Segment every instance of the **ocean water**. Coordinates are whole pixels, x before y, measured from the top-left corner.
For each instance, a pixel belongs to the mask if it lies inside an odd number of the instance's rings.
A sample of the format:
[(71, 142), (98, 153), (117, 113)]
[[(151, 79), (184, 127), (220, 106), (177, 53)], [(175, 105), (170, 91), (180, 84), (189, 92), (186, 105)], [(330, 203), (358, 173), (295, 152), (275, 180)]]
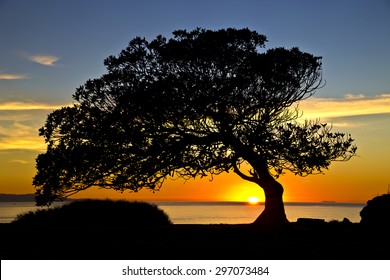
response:
[[(221, 202), (217, 203), (160, 202), (154, 202), (170, 216), (172, 221), (177, 224), (241, 224), (253, 222), (260, 214), (264, 208), (264, 204), (251, 205), (244, 203)], [(295, 222), (299, 218), (312, 218), (323, 219), (326, 221), (336, 220), (341, 221), (346, 218), (353, 222), (360, 222), (360, 212), (366, 204), (326, 203), (285, 203), (285, 209), (287, 217), (290, 222)]]
[[(168, 214), (174, 224), (243, 224), (253, 222), (264, 209), (264, 205), (260, 204), (256, 205), (250, 205), (245, 203), (225, 202), (149, 202), (157, 205), (161, 209)], [(341, 221), (346, 218), (353, 222), (360, 222), (360, 212), (366, 204), (327, 203), (285, 203), (285, 208), (287, 217), (290, 222), (294, 222), (299, 218), (316, 218), (328, 221), (336, 220)], [(38, 209), (33, 202), (0, 202), (0, 223), (9, 223), (17, 217), (17, 215)], [(66, 202), (56, 203), (51, 207), (59, 206)]]
[[(40, 208), (40, 207), (35, 206), (35, 202), (0, 202), (0, 223), (9, 223), (12, 221), (20, 214), (26, 213), (30, 211), (34, 211)], [(57, 202), (50, 206), (51, 208), (54, 207), (60, 206), (64, 204), (63, 202)]]

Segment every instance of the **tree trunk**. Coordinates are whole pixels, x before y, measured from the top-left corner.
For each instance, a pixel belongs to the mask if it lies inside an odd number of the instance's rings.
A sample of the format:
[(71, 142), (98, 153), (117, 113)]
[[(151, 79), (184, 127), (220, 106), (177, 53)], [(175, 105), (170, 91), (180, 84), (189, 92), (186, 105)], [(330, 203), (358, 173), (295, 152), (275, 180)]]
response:
[(284, 190), (282, 185), (274, 179), (274, 177), (267, 171), (269, 169), (259, 171), (255, 170), (258, 175), (257, 185), (263, 188), (265, 195), (265, 207), (263, 211), (259, 216), (253, 223), (256, 227), (272, 230), (282, 230), (286, 228), (290, 224), (286, 216), (284, 207), (283, 198), (283, 194)]

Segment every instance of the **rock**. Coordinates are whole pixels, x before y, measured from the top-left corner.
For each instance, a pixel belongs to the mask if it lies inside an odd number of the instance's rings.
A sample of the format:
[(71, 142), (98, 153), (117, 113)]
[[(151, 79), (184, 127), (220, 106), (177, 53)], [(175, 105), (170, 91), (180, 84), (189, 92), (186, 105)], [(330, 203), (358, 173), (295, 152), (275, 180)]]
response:
[(360, 223), (365, 226), (386, 227), (390, 227), (390, 194), (383, 194), (385, 195), (378, 196), (368, 201), (366, 206), (362, 210), (360, 213), (361, 219)]

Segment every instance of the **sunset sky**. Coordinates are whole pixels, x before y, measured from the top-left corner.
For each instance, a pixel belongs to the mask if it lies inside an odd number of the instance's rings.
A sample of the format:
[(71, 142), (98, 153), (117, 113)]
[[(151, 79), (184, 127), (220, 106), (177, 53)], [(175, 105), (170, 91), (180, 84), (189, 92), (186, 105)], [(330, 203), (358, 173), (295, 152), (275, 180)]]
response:
[[(44, 140), (38, 136), (38, 129), (43, 126), (47, 115), (55, 109), (72, 103), (72, 93), (89, 78), (97, 78), (105, 72), (103, 60), (110, 55), (119, 53), (133, 37), (140, 36), (152, 39), (160, 34), (169, 37), (172, 31), (179, 29), (191, 30), (197, 27), (211, 29), (247, 27), (267, 36), (268, 40), (266, 47), (298, 47), (302, 50), (323, 58), (323, 77), (327, 84), (311, 98), (299, 105), (304, 113), (303, 118), (320, 120), (333, 125), (333, 130), (352, 134), (358, 148), (358, 156), (347, 162), (334, 162), (325, 174), (302, 177), (287, 174), (278, 180), (285, 186), (285, 201), (312, 201), (365, 202), (377, 195), (387, 193), (390, 180), (390, 3), (386, 0), (317, 1), (301, 0), (294, 1), (284, 0), (197, 1), (169, 0), (132, 1), (120, 0), (101, 1), (59, 0), (0, 0), (0, 193), (33, 193), (32, 179), (35, 173), (35, 157), (46, 150)], [(134, 194), (92, 189), (79, 194), (75, 197), (110, 197), (146, 200), (217, 200), (240, 201), (252, 196), (264, 197), (261, 188), (244, 181), (232, 172), (214, 178), (211, 182), (207, 179), (190, 181), (167, 181), (159, 193), (144, 191)]]

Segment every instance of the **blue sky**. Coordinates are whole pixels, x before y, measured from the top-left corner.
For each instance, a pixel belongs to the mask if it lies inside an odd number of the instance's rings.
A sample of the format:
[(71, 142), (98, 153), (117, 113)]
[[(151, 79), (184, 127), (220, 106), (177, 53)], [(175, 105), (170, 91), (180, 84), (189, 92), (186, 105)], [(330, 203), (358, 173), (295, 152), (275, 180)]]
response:
[[(198, 27), (213, 29), (232, 27), (249, 27), (267, 36), (269, 41), (267, 47), (283, 46), (288, 47), (298, 46), (303, 50), (323, 57), (324, 75), (328, 85), (318, 94), (335, 97), (348, 93), (374, 95), (390, 91), (390, 86), (387, 80), (390, 70), (390, 57), (388, 53), (390, 41), (390, 2), (385, 0), (363, 1), (359, 0), (351, 1), (207, 1), (79, 1), (58, 1), (54, 0), (20, 1), (0, 0), (0, 24), (1, 28), (0, 63), (0, 74), (14, 74), (25, 75), (26, 79), (17, 83), (1, 82), (3, 97), (24, 100), (29, 97), (37, 101), (48, 100), (52, 102), (68, 102), (75, 89), (89, 78), (97, 77), (104, 72), (103, 61), (108, 55), (119, 53), (135, 35), (152, 38), (159, 34), (169, 36), (174, 29), (191, 29)], [(29, 57), (38, 55), (58, 58), (53, 67), (45, 67), (31, 61)]]
[[(384, 148), (372, 160), (382, 165), (390, 160), (379, 157), (390, 158), (389, 149), (385, 148), (390, 136), (389, 128), (382, 126), (390, 121), (390, 0), (322, 1), (297, 0), (219, 1), (206, 0), (188, 1), (169, 0), (165, 1), (136, 1), (114, 0), (108, 1), (0, 0), (0, 164), (9, 171), (4, 184), (0, 173), (0, 193), (13, 191), (23, 193), (31, 190), (31, 178), (34, 174), (34, 157), (45, 149), (43, 139), (37, 136), (37, 129), (44, 124), (46, 115), (55, 108), (71, 103), (74, 90), (90, 78), (96, 78), (105, 72), (103, 61), (107, 56), (119, 53), (133, 37), (139, 36), (151, 39), (160, 34), (169, 37), (175, 29), (193, 29), (197, 27), (211, 29), (248, 27), (268, 37), (267, 48), (278, 47), (298, 47), (302, 50), (323, 57), (323, 75), (327, 85), (318, 91), (311, 101), (301, 105), (307, 115), (333, 121), (336, 127), (354, 132), (363, 146), (362, 154), (368, 158), (376, 151), (370, 145), (373, 138), (380, 140), (375, 146)], [(25, 170), (23, 180), (18, 177), (19, 170)], [(387, 184), (390, 180), (383, 178), (378, 184)], [(372, 130), (377, 132), (368, 136), (366, 132)], [(360, 161), (361, 166), (356, 167), (364, 170), (364, 162)]]

